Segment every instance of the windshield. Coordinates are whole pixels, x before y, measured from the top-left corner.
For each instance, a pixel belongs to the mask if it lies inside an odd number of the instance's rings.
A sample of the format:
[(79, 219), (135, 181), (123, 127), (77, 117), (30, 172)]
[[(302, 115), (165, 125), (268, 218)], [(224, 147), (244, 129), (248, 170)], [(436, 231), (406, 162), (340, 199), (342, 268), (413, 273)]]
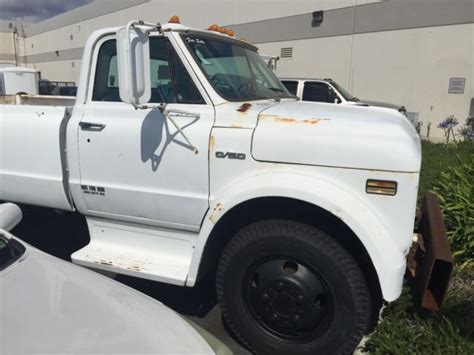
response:
[(15, 240), (11, 239), (7, 239), (0, 233), (0, 271), (6, 268), (20, 258), (24, 253), (25, 249), (20, 243)]
[(348, 101), (357, 101), (359, 100), (355, 97), (345, 89), (334, 81), (331, 80), (330, 82), (343, 97)]
[(264, 99), (270, 99), (293, 98), (294, 96), (290, 94), (260, 57), (258, 53), (245, 44), (234, 43), (233, 41), (223, 40), (208, 36), (202, 35), (194, 35), (184, 34), (182, 37), (193, 55), (210, 82), (218, 93), (227, 100), (232, 101), (246, 101)]

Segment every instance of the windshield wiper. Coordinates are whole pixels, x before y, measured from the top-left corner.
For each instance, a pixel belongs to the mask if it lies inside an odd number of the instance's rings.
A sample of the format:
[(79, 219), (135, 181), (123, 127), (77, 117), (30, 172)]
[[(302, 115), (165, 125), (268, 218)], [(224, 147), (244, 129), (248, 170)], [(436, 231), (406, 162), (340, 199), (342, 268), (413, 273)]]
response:
[(348, 101), (352, 101), (356, 102), (360, 101), (357, 97), (353, 97)]
[(276, 92), (285, 93), (285, 91), (279, 88), (268, 88), (268, 89), (273, 91)]
[(288, 93), (288, 96), (285, 90), (278, 88), (268, 88), (268, 89), (278, 93), (283, 94), (284, 95), (280, 95), (280, 98), (295, 98), (299, 99), (298, 96), (294, 95), (290, 93)]

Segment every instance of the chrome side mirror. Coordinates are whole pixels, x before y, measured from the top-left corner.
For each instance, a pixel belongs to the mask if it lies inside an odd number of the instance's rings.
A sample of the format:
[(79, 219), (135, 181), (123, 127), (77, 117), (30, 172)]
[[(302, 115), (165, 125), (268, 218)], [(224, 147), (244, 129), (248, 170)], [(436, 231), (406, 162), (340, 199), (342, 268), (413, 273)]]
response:
[(147, 103), (151, 98), (150, 60), (149, 31), (145, 28), (143, 22), (133, 21), (126, 26), (119, 29), (116, 33), (119, 93), (122, 102), (128, 103), (136, 107)]

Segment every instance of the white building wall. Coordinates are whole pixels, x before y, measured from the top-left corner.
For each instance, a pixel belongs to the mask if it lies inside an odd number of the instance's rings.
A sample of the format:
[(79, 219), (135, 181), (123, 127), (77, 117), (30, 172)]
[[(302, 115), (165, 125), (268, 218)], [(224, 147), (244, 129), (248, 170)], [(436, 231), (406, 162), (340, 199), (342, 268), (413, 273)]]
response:
[(315, 78), (331, 78), (347, 88), (349, 84), (350, 52), (352, 39), (352, 35), (346, 36), (327, 37), (321, 38), (256, 44), (260, 53), (275, 56), (280, 56), (281, 48), (289, 47), (293, 48), (293, 58), (281, 58), (277, 64), (277, 76), (282, 77)]
[[(212, 0), (153, 0), (149, 2), (82, 21), (35, 35), (29, 35), (24, 40), (25, 53), (21, 55), (32, 56), (59, 51), (55, 58), (50, 56), (48, 61), (26, 63), (29, 66), (42, 71), (42, 77), (52, 80), (77, 81), (79, 72), (70, 66), (64, 65), (54, 65), (58, 61), (64, 61), (65, 51), (83, 47), (89, 35), (97, 29), (122, 25), (133, 19), (140, 19), (152, 22), (166, 22), (172, 15), (179, 15), (182, 23), (197, 28), (206, 28), (212, 24), (216, 23), (220, 25), (243, 23), (295, 15), (320, 10), (336, 9), (360, 4), (377, 2), (381, 0), (320, 0), (316, 1), (300, 0), (291, 0), (291, 6), (288, 6), (288, 0), (224, 0), (220, 1)], [(26, 32), (34, 32), (37, 26), (33, 24), (26, 28)], [(53, 24), (58, 18), (53, 18), (45, 21)]]
[[(381, 32), (303, 40), (257, 44), (261, 53), (279, 56), (282, 47), (293, 47), (293, 59), (280, 59), (277, 69), (278, 77), (332, 78), (346, 87), (357, 97), (367, 99), (402, 104), (410, 111), (419, 113), (419, 119), (424, 122), (421, 132), (425, 137), (430, 123), (430, 137), (442, 137), (444, 132), (436, 127), (438, 123), (449, 115), (455, 115), (461, 123), (468, 116), (470, 101), (474, 96), (474, 24), (444, 26)], [(466, 85), (464, 94), (448, 94), (449, 77), (466, 77)]]
[(14, 54), (13, 41), (13, 37), (12, 33), (4, 32), (0, 32), (0, 65), (7, 64), (14, 64)]
[[(402, 104), (410, 111), (419, 113), (419, 118), (423, 121), (422, 134), (426, 136), (428, 124), (431, 123), (430, 137), (442, 137), (443, 132), (435, 126), (448, 115), (453, 114), (461, 121), (468, 115), (470, 101), (474, 96), (474, 23), (448, 25), (364, 33), (350, 34), (355, 25), (351, 15), (339, 21), (337, 26), (349, 31), (343, 34), (326, 37), (286, 41), (273, 38), (271, 43), (257, 43), (261, 53), (279, 56), (282, 47), (293, 47), (293, 59), (280, 59), (278, 66), (278, 76), (332, 78), (344, 85), (358, 97)], [(179, 15), (183, 23), (192, 27), (205, 28), (214, 23), (221, 25), (260, 23), (259, 30), (263, 34), (267, 29), (266, 20), (285, 18), (320, 10), (348, 9), (355, 5), (368, 5), (381, 2), (381, 0), (165, 0), (153, 0), (95, 17), (95, 11), (103, 6), (112, 7), (119, 3), (138, 3), (131, 0), (97, 0), (84, 17), (85, 7), (25, 28), (27, 36), (18, 47), (19, 58), (26, 58), (29, 66), (41, 71), (43, 79), (77, 82), (80, 69), (80, 56), (87, 38), (94, 30), (106, 27), (122, 25), (135, 18), (153, 22), (165, 22), (173, 15)], [(448, 94), (449, 77), (466, 77), (466, 86), (464, 94)], [(12, 43), (7, 34), (0, 33), (0, 49)], [(412, 3), (407, 0), (385, 0), (384, 4), (400, 3), (406, 7)], [(330, 28), (334, 16), (327, 12), (324, 17)], [(380, 24), (383, 19), (377, 16), (371, 22)], [(468, 0), (448, 0), (454, 4)], [(364, 18), (358, 25), (367, 23), (368, 19)], [(392, 15), (384, 13), (392, 21)], [(424, 0), (411, 0), (419, 3)]]
[(14, 38), (13, 30), (9, 28), (10, 21), (6, 21), (0, 20), (0, 67), (13, 66), (15, 62)]
[[(358, 96), (378, 100), (391, 101), (404, 104), (409, 111), (419, 112), (420, 118), (424, 123), (422, 134), (426, 136), (429, 122), (431, 124), (430, 136), (439, 137), (443, 135), (443, 131), (436, 127), (438, 123), (449, 115), (455, 115), (461, 123), (468, 117), (470, 101), (474, 96), (474, 49), (472, 45), (474, 30), (474, 24), (458, 25), (372, 33), (355, 36), (352, 57), (352, 71), (351, 90)], [(448, 94), (449, 82), (450, 77), (462, 77), (466, 79), (465, 94)]]

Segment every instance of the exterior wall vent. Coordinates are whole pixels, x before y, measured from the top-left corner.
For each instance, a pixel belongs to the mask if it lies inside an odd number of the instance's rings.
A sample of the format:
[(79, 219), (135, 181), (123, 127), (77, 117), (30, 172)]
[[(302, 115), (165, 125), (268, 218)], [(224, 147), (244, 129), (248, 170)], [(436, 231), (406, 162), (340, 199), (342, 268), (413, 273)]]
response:
[(281, 58), (292, 58), (293, 56), (293, 48), (291, 47), (284, 47), (286, 48), (281, 48)]

